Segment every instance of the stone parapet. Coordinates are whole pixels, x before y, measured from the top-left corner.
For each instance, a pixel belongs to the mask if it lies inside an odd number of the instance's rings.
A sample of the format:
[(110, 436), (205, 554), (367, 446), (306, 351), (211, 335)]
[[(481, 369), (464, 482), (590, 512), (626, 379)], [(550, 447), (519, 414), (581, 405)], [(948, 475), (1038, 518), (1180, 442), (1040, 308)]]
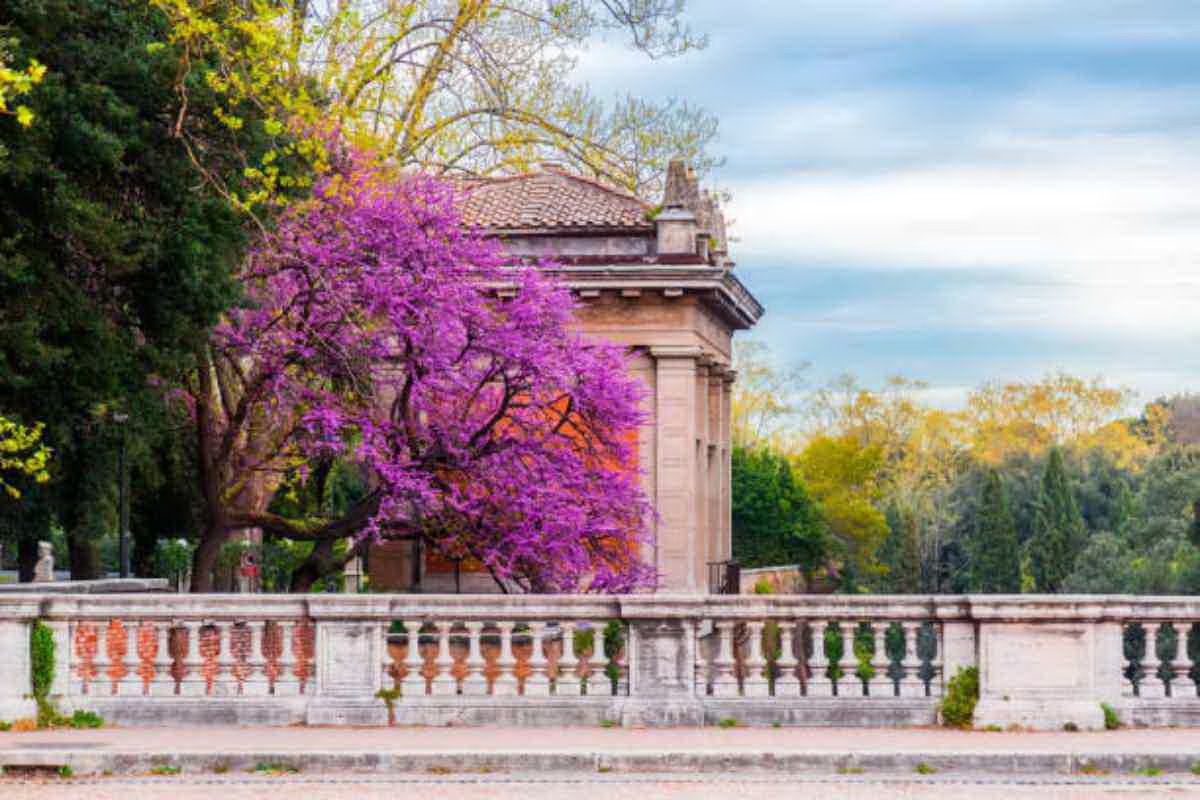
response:
[(87, 707), (120, 724), (455, 724), (550, 725), (618, 721), (628, 725), (698, 725), (732, 718), (744, 724), (830, 725), (912, 725), (933, 723), (948, 681), (960, 668), (979, 668), (981, 692), (975, 724), (1047, 728), (1103, 726), (1102, 702), (1110, 705), (1128, 724), (1167, 725), (1200, 720), (1199, 667), (1189, 656), (1200, 648), (1200, 599), (1180, 597), (1070, 596), (787, 595), (735, 596), (665, 594), (618, 596), (478, 595), (89, 595), (27, 594), (0, 596), (0, 720), (31, 715), (29, 629), (39, 619), (51, 629), (57, 647), (53, 695), (65, 711)]

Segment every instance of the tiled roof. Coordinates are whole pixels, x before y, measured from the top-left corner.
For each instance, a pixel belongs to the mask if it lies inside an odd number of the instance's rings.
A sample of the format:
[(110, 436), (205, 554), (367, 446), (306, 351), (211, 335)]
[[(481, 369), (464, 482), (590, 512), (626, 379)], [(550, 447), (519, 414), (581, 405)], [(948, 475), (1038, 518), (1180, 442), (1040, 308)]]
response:
[(494, 230), (589, 229), (648, 230), (654, 226), (646, 217), (651, 206), (632, 195), (594, 180), (551, 169), (544, 171), (513, 176), (470, 181), (464, 185), (463, 216), (467, 224)]

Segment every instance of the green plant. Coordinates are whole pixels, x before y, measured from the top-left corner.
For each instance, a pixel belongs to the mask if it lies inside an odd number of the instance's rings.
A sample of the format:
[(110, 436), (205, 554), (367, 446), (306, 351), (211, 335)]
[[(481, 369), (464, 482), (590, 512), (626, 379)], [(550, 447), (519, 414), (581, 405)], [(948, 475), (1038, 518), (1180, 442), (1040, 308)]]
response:
[(617, 721), (610, 719), (602, 719), (600, 722), (600, 726), (603, 728), (612, 728), (617, 726)]
[(254, 767), (253, 772), (259, 773), (278, 774), (298, 773), (301, 770), (295, 765), (279, 762), (260, 762)]
[(838, 774), (847, 775), (855, 775), (862, 774), (864, 771), (862, 767), (850, 766), (839, 766), (837, 769)]
[(102, 728), (105, 723), (104, 719), (98, 713), (81, 709), (77, 709), (73, 713), (71, 717), (67, 718), (66, 723), (71, 727), (77, 729), (95, 729)]
[(69, 765), (64, 764), (58, 768), (58, 775), (63, 778), (68, 779), (74, 777), (74, 773), (73, 768)]
[(915, 772), (922, 775), (928, 775), (935, 774), (938, 770), (925, 762), (919, 762), (915, 767)]
[(753, 593), (757, 595), (770, 595), (775, 593), (774, 587), (767, 578), (761, 578), (753, 585)]
[(1082, 763), (1077, 770), (1080, 774), (1089, 775), (1103, 775), (1108, 774), (1108, 771), (1099, 767), (1094, 761), (1089, 760)]
[(1100, 706), (1102, 710), (1104, 718), (1104, 726), (1106, 730), (1115, 730), (1121, 728), (1121, 721), (1115, 709), (1110, 704), (1101, 702)]
[(989, 724), (983, 728), (984, 731), (989, 732), (1003, 732), (1002, 726), (995, 724)]
[(149, 774), (159, 776), (174, 776), (180, 774), (182, 768), (174, 765), (160, 764), (154, 766), (149, 770)]
[(737, 727), (738, 721), (733, 718), (721, 718), (717, 724), (719, 728), (727, 729)]
[(1078, 732), (1079, 728), (1077, 724), (1071, 721), (1069, 721), (1063, 725), (1063, 730), (1066, 732)]
[(974, 667), (959, 668), (956, 675), (951, 678), (947, 686), (946, 693), (940, 708), (943, 725), (949, 727), (967, 728), (971, 726), (975, 707), (979, 699), (979, 678), (978, 669)]
[(1162, 775), (1162, 769), (1152, 766), (1146, 766), (1135, 771), (1135, 774), (1145, 777), (1156, 777)]
[(772, 723), (772, 728), (778, 729), (782, 727), (780, 722), (779, 721), (775, 721), (773, 722)]
[(853, 637), (852, 648), (857, 664), (854, 674), (862, 681), (865, 689), (877, 673), (872, 663), (876, 650), (876, 644), (873, 630), (869, 624), (864, 622), (852, 629)]
[(389, 726), (395, 726), (395, 702), (401, 695), (401, 691), (399, 687), (394, 687), (391, 689), (380, 689), (375, 695), (375, 697), (382, 700), (387, 708), (388, 722)]
[(840, 665), (845, 649), (844, 636), (839, 625), (830, 624), (825, 627), (822, 638), (824, 650), (828, 665), (827, 674), (831, 681), (836, 682), (845, 674)]
[(10, 731), (12, 727), (12, 723), (4, 721), (0, 721), (0, 732), (6, 732)]
[(1200, 775), (1200, 761), (1192, 763), (1190, 770), (1193, 775)]
[(228, 772), (230, 768), (228, 764), (223, 762), (213, 765), (212, 770), (215, 774), (224, 774)]

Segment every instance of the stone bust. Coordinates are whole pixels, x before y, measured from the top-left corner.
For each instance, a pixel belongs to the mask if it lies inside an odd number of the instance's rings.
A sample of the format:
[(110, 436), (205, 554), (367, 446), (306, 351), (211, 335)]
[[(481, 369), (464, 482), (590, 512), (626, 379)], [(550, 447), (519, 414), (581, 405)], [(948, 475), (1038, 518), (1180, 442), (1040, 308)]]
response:
[(51, 582), (55, 580), (54, 573), (53, 545), (49, 542), (41, 541), (38, 545), (39, 558), (35, 566), (33, 582)]

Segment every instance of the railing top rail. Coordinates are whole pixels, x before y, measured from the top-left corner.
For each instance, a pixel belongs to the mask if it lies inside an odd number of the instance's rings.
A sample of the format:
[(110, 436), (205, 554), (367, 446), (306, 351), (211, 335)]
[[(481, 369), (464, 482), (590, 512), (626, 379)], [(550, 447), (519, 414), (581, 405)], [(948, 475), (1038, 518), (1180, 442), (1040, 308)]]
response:
[(1180, 596), (1081, 595), (729, 595), (670, 594), (609, 596), (601, 595), (432, 595), (386, 594), (343, 595), (139, 594), (90, 595), (30, 594), (0, 596), (0, 620), (55, 619), (165, 619), (186, 621), (296, 618), (364, 620), (423, 619), (469, 620), (672, 619), (776, 619), (913, 620), (1019, 622), (1090, 621), (1200, 621), (1200, 597)]

